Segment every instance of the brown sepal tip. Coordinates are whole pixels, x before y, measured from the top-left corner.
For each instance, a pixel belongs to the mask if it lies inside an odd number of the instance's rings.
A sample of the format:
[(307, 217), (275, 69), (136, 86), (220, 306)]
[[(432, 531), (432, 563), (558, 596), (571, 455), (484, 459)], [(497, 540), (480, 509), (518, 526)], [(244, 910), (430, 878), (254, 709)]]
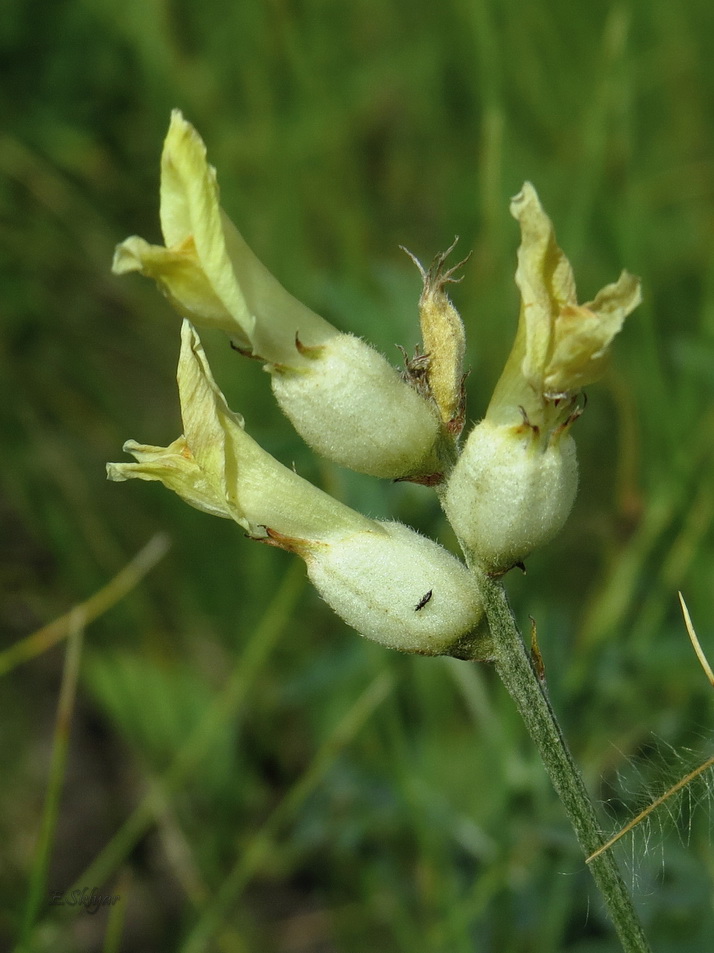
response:
[(312, 346), (304, 344), (299, 337), (299, 331), (297, 331), (295, 335), (295, 344), (296, 348), (301, 355), (309, 359), (317, 359), (325, 348), (321, 345), (314, 345)]
[(499, 579), (515, 568), (518, 568), (525, 576), (527, 572), (525, 564), (523, 561), (519, 561), (505, 568), (494, 569), (486, 572), (487, 576), (492, 579)]
[(444, 478), (443, 472), (436, 472), (436, 473), (412, 475), (395, 478), (392, 482), (408, 482), (429, 487), (437, 486), (443, 482)]
[(250, 538), (256, 541), (300, 555), (304, 553), (312, 544), (307, 540), (291, 537), (264, 525), (257, 528), (265, 530), (265, 535), (259, 536), (257, 535), (245, 534)]
[(404, 362), (404, 370), (401, 375), (402, 379), (408, 384), (421, 396), (428, 399), (432, 397), (428, 377), (431, 359), (429, 353), (421, 353), (418, 344), (415, 348), (414, 356), (410, 358), (405, 348), (400, 345), (396, 345), (402, 354)]
[(231, 338), (229, 342), (231, 349), (245, 357), (262, 362), (266, 359), (255, 353), (249, 348), (244, 348), (239, 345)]
[(516, 433), (523, 433), (529, 430), (536, 439), (540, 434), (540, 428), (531, 422), (528, 416), (526, 409), (520, 404), (518, 408), (522, 417), (522, 424), (516, 428)]
[[(564, 422), (554, 430), (552, 437), (555, 438), (559, 437), (567, 431), (584, 412), (588, 401), (586, 392), (582, 392), (582, 405), (577, 405)], [(578, 398), (572, 398), (573, 402)]]
[(400, 249), (406, 253), (418, 268), (423, 281), (422, 299), (433, 293), (443, 293), (444, 285), (448, 283), (458, 283), (463, 279), (463, 275), (456, 277), (456, 272), (468, 261), (472, 254), (472, 251), (462, 260), (444, 272), (443, 267), (446, 259), (454, 249), (460, 238), (456, 236), (448, 248), (434, 257), (427, 271), (413, 253), (405, 247), (400, 245)]

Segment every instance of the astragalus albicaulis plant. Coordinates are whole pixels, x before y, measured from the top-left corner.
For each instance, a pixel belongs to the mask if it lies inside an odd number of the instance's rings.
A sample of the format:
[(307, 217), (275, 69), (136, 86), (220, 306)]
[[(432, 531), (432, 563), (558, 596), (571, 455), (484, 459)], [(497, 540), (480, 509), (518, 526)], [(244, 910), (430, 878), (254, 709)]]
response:
[[(463, 324), (446, 291), (456, 277), (441, 254), (422, 274), (423, 286), (419, 304), (422, 345), (401, 374), (361, 338), (342, 333), (290, 295), (259, 261), (220, 206), (215, 170), (206, 161), (206, 146), (178, 110), (172, 115), (161, 162), (160, 218), (165, 245), (155, 246), (134, 235), (117, 247), (113, 268), (119, 274), (136, 271), (153, 278), (183, 318), (178, 376), (183, 433), (165, 448), (126, 442), (136, 462), (108, 464), (109, 479), (160, 481), (197, 509), (237, 522), (252, 539), (294, 552), (305, 561), (310, 581), (333, 610), (357, 632), (390, 648), (425, 655), (446, 655), (493, 663), (520, 711), (587, 856), (602, 845), (596, 816), (548, 700), (540, 668), (525, 647), (498, 579), (558, 533), (572, 508), (578, 481), (573, 427), (583, 408), (583, 389), (603, 374), (611, 343), (640, 299), (640, 281), (625, 271), (588, 303), (578, 304), (573, 273), (532, 185), (527, 182), (510, 204), (521, 231), (516, 280), (522, 299), (516, 341), (484, 416), (461, 443), (465, 420)], [(212, 375), (197, 332), (200, 327), (221, 328), (239, 352), (264, 362), (278, 403), (308, 445), (332, 462), (365, 474), (433, 486), (461, 545), (463, 561), (404, 524), (370, 519), (329, 496), (277, 461), (246, 433), (241, 415), (230, 410)], [(609, 851), (590, 865), (625, 950), (649, 949), (627, 891)]]

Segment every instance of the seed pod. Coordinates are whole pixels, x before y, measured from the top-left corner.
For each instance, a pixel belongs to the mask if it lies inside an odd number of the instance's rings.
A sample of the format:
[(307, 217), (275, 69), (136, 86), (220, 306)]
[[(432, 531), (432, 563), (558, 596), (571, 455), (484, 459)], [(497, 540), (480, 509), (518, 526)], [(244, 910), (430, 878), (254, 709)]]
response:
[(340, 333), (319, 347), (309, 348), (302, 346), (296, 366), (274, 365), (270, 367), (273, 391), (281, 408), (307, 443), (320, 454), (338, 464), (370, 475), (392, 479), (435, 474), (440, 468), (437, 448), (441, 427), (435, 406), (403, 381), (395, 369), (379, 353), (357, 337)]
[(384, 645), (405, 652), (426, 655), (450, 654), (459, 657), (483, 657), (483, 630), (479, 631), (483, 609), (476, 579), (463, 564), (437, 543), (396, 522), (380, 522), (375, 524), (378, 532), (358, 533), (326, 545), (297, 549), (306, 561), (309, 578), (325, 600), (346, 623), (363, 635)]
[(461, 456), (450, 478), (445, 495), (445, 510), (454, 529), (463, 545), (487, 572), (498, 575), (518, 564), (536, 548), (548, 542), (560, 531), (570, 512), (577, 490), (577, 463), (574, 441), (564, 428), (545, 436), (526, 422), (516, 426), (493, 425), (487, 418), (472, 431)]

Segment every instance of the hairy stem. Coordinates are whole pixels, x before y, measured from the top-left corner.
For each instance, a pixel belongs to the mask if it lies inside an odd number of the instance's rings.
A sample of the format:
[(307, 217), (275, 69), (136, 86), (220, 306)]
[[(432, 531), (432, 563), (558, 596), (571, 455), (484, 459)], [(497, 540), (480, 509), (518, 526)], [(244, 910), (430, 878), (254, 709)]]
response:
[[(492, 636), (496, 668), (503, 683), (514, 701), (537, 748), (554, 787), (564, 807), (586, 857), (596, 852), (604, 843), (593, 806), (579, 771), (571, 756), (542, 683), (536, 673), (517, 627), (504, 590), (500, 583), (487, 578), (482, 580), (483, 595)], [(650, 948), (628, 891), (611, 852), (606, 851), (591, 861), (590, 869), (626, 953), (650, 953)]]

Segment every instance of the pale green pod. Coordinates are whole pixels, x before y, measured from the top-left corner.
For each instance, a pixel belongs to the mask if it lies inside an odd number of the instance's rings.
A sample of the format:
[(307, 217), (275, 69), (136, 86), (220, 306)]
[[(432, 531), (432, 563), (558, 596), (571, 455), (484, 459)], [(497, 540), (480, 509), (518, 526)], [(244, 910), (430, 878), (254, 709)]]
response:
[(459, 657), (483, 657), (483, 631), (478, 631), (484, 613), (476, 579), (462, 563), (438, 544), (404, 525), (394, 522), (375, 523), (376, 532), (360, 532), (322, 546), (307, 547), (301, 554), (306, 561), (309, 578), (324, 599), (345, 622), (364, 636), (391, 648), (405, 652), (427, 655), (453, 654)]
[(448, 518), (463, 545), (486, 571), (494, 574), (504, 572), (523, 561), (532, 551), (550, 541), (564, 525), (574, 502), (578, 480), (575, 444), (571, 436), (563, 431), (545, 437), (526, 423), (516, 426), (496, 425), (485, 419), (472, 431), (447, 486), (444, 504)]
[(357, 337), (340, 333), (319, 347), (302, 349), (298, 366), (270, 366), (273, 392), (280, 407), (309, 446), (325, 457), (342, 466), (385, 479), (435, 474), (441, 467), (436, 450), (442, 429), (436, 406), (407, 384), (381, 354)]

